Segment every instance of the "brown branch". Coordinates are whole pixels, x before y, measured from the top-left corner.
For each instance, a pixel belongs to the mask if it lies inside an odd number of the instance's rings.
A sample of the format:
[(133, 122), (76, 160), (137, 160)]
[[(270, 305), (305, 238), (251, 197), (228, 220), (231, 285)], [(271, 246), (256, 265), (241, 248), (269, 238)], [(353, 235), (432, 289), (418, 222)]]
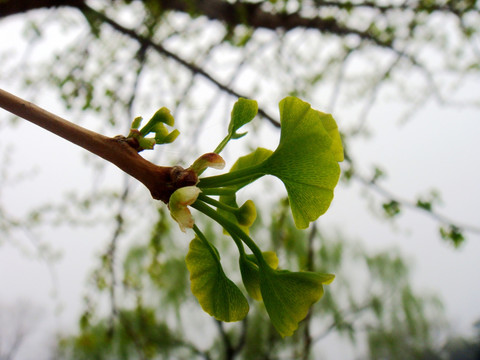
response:
[(242, 327), (239, 340), (236, 345), (233, 345), (230, 337), (227, 332), (226, 332), (222, 321), (216, 320), (215, 321), (216, 324), (223, 342), (225, 355), (224, 358), (226, 360), (232, 360), (236, 358), (246, 344), (247, 324), (247, 317), (242, 322)]
[(36, 1), (28, 0), (2, 0), (0, 3), (0, 18), (22, 13), (33, 10), (44, 8), (48, 8), (68, 6), (73, 7), (80, 7), (84, 5), (84, 0), (34, 0)]
[(297, 13), (291, 13), (270, 11), (264, 10), (262, 2), (254, 3), (239, 1), (233, 3), (223, 0), (205, 0), (201, 1), (181, 0), (163, 0), (158, 2), (162, 9), (178, 11), (192, 14), (205, 16), (209, 19), (223, 22), (232, 28), (241, 25), (249, 26), (256, 29), (261, 28), (272, 30), (283, 30), (288, 31), (297, 28), (313, 29), (340, 36), (355, 35), (363, 40), (367, 40), (372, 42), (379, 46), (391, 48), (393, 42), (380, 39), (369, 32), (360, 30), (346, 26), (340, 23), (333, 17), (326, 18), (318, 17), (306, 17)]
[[(86, 14), (94, 15), (117, 31), (133, 39), (143, 46), (154, 50), (158, 53), (172, 59), (189, 70), (195, 75), (200, 75), (226, 93), (237, 98), (243, 97), (244, 99), (249, 97), (239, 93), (216, 79), (210, 74), (200, 67), (182, 58), (176, 54), (168, 50), (161, 45), (153, 41), (149, 38), (141, 35), (132, 29), (126, 28), (104, 14), (94, 9), (86, 6), (82, 10)], [(258, 114), (268, 120), (273, 125), (276, 127), (280, 127), (280, 123), (262, 109), (258, 108)]]
[(223, 322), (218, 320), (215, 320), (218, 329), (224, 345), (225, 360), (230, 360), (234, 359), (235, 354), (233, 345), (229, 336), (225, 330), (223, 326)]
[(95, 154), (112, 163), (145, 185), (149, 190), (153, 198), (168, 203), (171, 194), (180, 187), (197, 184), (197, 176), (193, 171), (176, 166), (170, 167), (158, 166), (141, 157), (124, 136), (117, 136), (113, 138), (107, 137), (89, 130), (70, 122), (31, 103), (0, 89), (0, 107), (41, 127)]
[[(309, 17), (298, 12), (290, 13), (281, 11), (265, 10), (264, 2), (247, 2), (241, 1), (231, 2), (224, 0), (157, 0), (156, 6), (165, 11), (173, 11), (182, 12), (192, 16), (205, 16), (210, 20), (222, 22), (231, 28), (243, 25), (255, 29), (264, 28), (262, 29), (290, 31), (297, 28), (312, 29), (325, 33), (343, 37), (352, 35), (381, 47), (398, 52), (394, 46), (395, 37), (384, 38), (368, 30), (362, 30), (342, 23), (332, 16), (326, 17), (317, 16)], [(376, 10), (382, 14), (392, 11), (400, 11), (404, 12), (411, 11), (418, 13), (425, 12), (429, 14), (438, 11), (453, 14), (459, 17), (468, 12), (479, 13), (474, 4), (463, 9), (457, 8), (450, 4), (446, 5), (433, 3), (429, 4), (416, 4), (384, 5), (371, 1), (363, 1), (356, 3), (322, 0), (315, 3), (317, 11), (323, 8), (334, 8), (350, 11), (355, 8), (368, 8), (372, 10)], [(73, 7), (82, 10), (89, 8), (83, 0), (39, 0), (35, 1), (21, 0), (2, 0), (0, 4), (0, 18), (36, 9), (58, 7)], [(140, 0), (148, 8), (153, 1)]]

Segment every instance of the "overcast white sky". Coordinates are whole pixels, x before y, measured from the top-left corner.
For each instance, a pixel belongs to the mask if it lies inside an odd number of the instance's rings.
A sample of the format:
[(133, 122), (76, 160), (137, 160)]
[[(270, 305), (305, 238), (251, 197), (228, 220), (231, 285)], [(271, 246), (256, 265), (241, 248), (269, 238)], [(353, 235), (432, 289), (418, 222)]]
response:
[[(375, 130), (371, 138), (353, 141), (350, 151), (358, 160), (361, 170), (368, 174), (373, 163), (384, 167), (388, 176), (383, 185), (402, 198), (412, 199), (434, 188), (440, 192), (443, 204), (438, 210), (457, 222), (480, 226), (480, 162), (477, 157), (480, 152), (480, 114), (478, 110), (463, 108), (443, 108), (431, 103), (422, 108), (411, 121), (401, 125), (393, 119), (399, 104), (381, 103), (373, 109), (370, 123)], [(347, 238), (358, 239), (373, 250), (395, 246), (415, 262), (414, 281), (415, 288), (438, 293), (446, 305), (447, 316), (454, 330), (464, 333), (471, 331), (473, 322), (480, 319), (480, 235), (467, 233), (466, 245), (456, 250), (439, 239), (437, 221), (418, 211), (406, 211), (394, 223), (373, 217), (363, 194), (363, 188), (354, 183), (348, 186), (338, 186), (331, 209), (320, 220), (320, 226), (343, 233)], [(54, 281), (45, 264), (22, 255), (19, 251), (0, 239), (0, 306), (25, 300), (42, 309), (43, 321), (38, 324), (38, 328), (75, 328), (88, 273), (94, 265), (94, 255), (103, 250), (112, 229), (100, 226), (91, 228), (63, 227), (43, 230), (38, 236), (63, 254), (54, 267)], [(13, 214), (21, 214), (31, 206), (53, 199), (68, 190), (85, 188), (85, 184), (91, 184), (92, 170), (84, 164), (84, 151), (23, 120), (16, 127), (8, 126), (8, 114), (0, 109), (0, 156), (12, 145), (10, 174), (30, 173), (32, 169), (38, 169), (37, 174), (3, 190), (0, 197), (3, 206)], [(0, 22), (0, 47), (7, 48), (20, 42), (20, 27), (13, 21)], [(68, 116), (56, 101), (42, 95), (39, 105), (62, 116)], [(103, 181), (120, 184), (125, 178), (112, 166)], [(17, 85), (0, 78), (0, 87), (26, 97)], [(479, 83), (467, 86), (466, 91), (480, 94)], [(275, 146), (278, 132), (263, 137)], [(338, 120), (340, 128), (345, 120), (345, 113)], [(34, 249), (26, 240), (25, 245), (30, 252)], [(41, 336), (36, 336), (34, 342), (41, 343)], [(144, 192), (139, 185), (135, 191)]]

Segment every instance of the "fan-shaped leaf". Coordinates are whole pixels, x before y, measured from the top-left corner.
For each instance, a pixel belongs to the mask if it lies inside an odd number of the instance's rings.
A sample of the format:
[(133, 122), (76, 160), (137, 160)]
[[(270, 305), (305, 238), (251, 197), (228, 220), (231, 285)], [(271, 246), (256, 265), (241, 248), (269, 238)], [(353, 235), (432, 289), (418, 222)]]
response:
[[(246, 169), (253, 167), (262, 163), (272, 155), (273, 151), (263, 148), (259, 147), (254, 151), (247, 155), (238, 158), (234, 165), (231, 167), (230, 173)], [(264, 175), (264, 173), (255, 173), (250, 176), (245, 178), (243, 182), (236, 183), (233, 187), (236, 191), (240, 189)]]
[[(262, 300), (260, 285), (259, 267), (255, 256), (251, 255), (247, 255), (245, 256), (241, 256), (239, 260), (240, 267), (242, 278), (242, 280), (249, 295), (256, 300)], [(278, 265), (278, 258), (275, 252), (269, 251), (262, 253), (264, 259), (267, 263), (272, 269), (276, 269)]]
[(287, 97), (280, 102), (281, 134), (280, 143), (272, 155), (266, 159), (263, 165), (264, 171), (281, 179), (287, 190), (294, 219), (297, 228), (307, 228), (310, 222), (315, 220), (327, 210), (333, 198), (333, 190), (339, 180), (340, 170), (337, 161), (343, 160), (343, 150), (339, 134), (335, 122), (331, 116), (312, 109), (309, 104), (294, 97)]
[(282, 337), (291, 336), (298, 327), (299, 322), (305, 318), (311, 306), (323, 296), (323, 284), (328, 284), (334, 279), (334, 275), (330, 274), (322, 274), (310, 272), (291, 272), (284, 270), (274, 270), (265, 265), (260, 268), (260, 284), (262, 297), (266, 308), (273, 325)]
[(245, 297), (236, 285), (230, 280), (226, 276), (221, 266), (218, 251), (210, 244), (204, 242), (196, 237), (191, 241), (188, 253), (186, 257), (187, 267), (190, 273), (191, 287), (191, 291), (196, 297), (205, 312), (216, 318), (217, 320), (229, 322), (242, 320), (247, 314), (249, 310), (249, 306)]
[(340, 134), (338, 130), (338, 127), (334, 119), (331, 114), (327, 114), (319, 111), (317, 111), (322, 121), (324, 127), (328, 133), (332, 141), (330, 149), (333, 153), (336, 161), (340, 162), (344, 160), (344, 154), (343, 147)]

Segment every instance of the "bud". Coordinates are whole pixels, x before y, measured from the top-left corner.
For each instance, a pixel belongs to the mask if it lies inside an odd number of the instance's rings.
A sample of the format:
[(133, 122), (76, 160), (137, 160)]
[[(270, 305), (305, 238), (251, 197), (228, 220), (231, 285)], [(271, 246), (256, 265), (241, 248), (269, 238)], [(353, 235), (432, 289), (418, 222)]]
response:
[(236, 213), (236, 217), (239, 224), (244, 226), (249, 227), (252, 225), (255, 220), (257, 215), (256, 210), (255, 203), (251, 200), (247, 200), (238, 210)]
[(168, 124), (166, 125), (173, 126), (174, 124), (174, 119), (170, 112), (167, 108), (163, 107), (157, 111), (148, 122), (140, 131), (143, 137), (147, 135), (151, 132), (156, 132), (155, 127), (160, 123)]
[(143, 120), (143, 118), (139, 116), (140, 117), (136, 117), (133, 121), (131, 125), (131, 129), (138, 129), (140, 125), (142, 120)]
[(170, 134), (164, 124), (157, 124), (155, 130), (155, 139), (157, 144), (164, 144), (171, 143), (179, 136), (180, 132), (176, 129), (174, 129)]
[(167, 136), (169, 132), (164, 123), (158, 123), (152, 128), (152, 132), (156, 133), (155, 134), (155, 137), (158, 138), (162, 139)]
[(199, 157), (190, 167), (195, 173), (200, 174), (208, 167), (210, 167), (221, 170), (225, 167), (225, 162), (223, 158), (219, 155), (215, 153), (206, 153)]
[(173, 131), (163, 138), (162, 143), (166, 144), (168, 143), (172, 143), (180, 134), (180, 132), (176, 129), (173, 130)]
[(173, 126), (175, 122), (174, 117), (171, 115), (170, 110), (165, 107), (163, 107), (160, 109), (153, 115), (151, 120), (152, 120), (156, 123), (164, 123), (170, 126)]
[(186, 232), (186, 228), (193, 228), (194, 222), (193, 216), (187, 206), (193, 204), (196, 200), (201, 190), (195, 186), (187, 186), (178, 189), (171, 195), (168, 206), (172, 217), (179, 225), (180, 229), (184, 232)]
[(155, 139), (154, 138), (150, 138), (138, 137), (139, 146), (142, 150), (145, 149), (149, 150), (153, 149), (156, 143)]

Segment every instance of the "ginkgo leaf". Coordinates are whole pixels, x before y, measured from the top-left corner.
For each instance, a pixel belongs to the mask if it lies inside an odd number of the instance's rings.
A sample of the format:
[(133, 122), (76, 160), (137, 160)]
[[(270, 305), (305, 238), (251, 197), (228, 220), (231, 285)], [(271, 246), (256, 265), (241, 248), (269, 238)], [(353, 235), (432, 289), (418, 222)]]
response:
[[(268, 174), (278, 177), (285, 185), (288, 195), (292, 212), (296, 227), (300, 229), (307, 228), (310, 223), (326, 212), (333, 198), (333, 191), (338, 181), (340, 174), (340, 168), (337, 161), (343, 161), (343, 148), (337, 126), (332, 116), (315, 110), (307, 103), (295, 97), (287, 97), (280, 102), (279, 106), (280, 110), (281, 130), (280, 141), (276, 150), (272, 153), (264, 149), (260, 149), (236, 162), (240, 165), (242, 160), (245, 164), (232, 169), (229, 173), (217, 176), (200, 179), (198, 186), (202, 188), (223, 187), (232, 187), (236, 190)], [(258, 155), (262, 156), (263, 162), (252, 161)]]
[(257, 214), (256, 208), (254, 202), (251, 200), (247, 200), (243, 205), (238, 208), (238, 210), (235, 215), (239, 225), (247, 227), (247, 228), (251, 226), (254, 222), (256, 220)]
[(333, 153), (336, 161), (340, 162), (344, 160), (344, 153), (341, 138), (336, 121), (334, 119), (331, 114), (327, 114), (319, 111), (317, 111), (322, 121), (324, 127), (327, 131), (332, 141), (330, 149)]
[[(276, 253), (273, 251), (263, 251), (262, 254), (263, 258), (268, 265), (273, 269), (277, 269), (279, 262), (279, 260)], [(258, 265), (258, 261), (254, 254), (247, 254), (246, 256), (248, 260), (249, 260)]]
[[(249, 234), (249, 227), (247, 226), (241, 225), (238, 220), (234, 213), (231, 212), (220, 208), (219, 209), (218, 207), (217, 212), (226, 218), (231, 222), (235, 224), (240, 228), (247, 234)], [(219, 201), (233, 208), (238, 208), (238, 207), (235, 194), (231, 194), (233, 195), (224, 195), (220, 196)], [(229, 233), (225, 230), (224, 229), (224, 234), (228, 234)]]
[(231, 139), (238, 139), (246, 135), (246, 133), (237, 133), (237, 130), (243, 126), (251, 121), (256, 115), (258, 111), (258, 106), (257, 101), (243, 98), (239, 98), (237, 102), (235, 103), (231, 113), (231, 118), (228, 129), (228, 134), (217, 147), (214, 151), (216, 154), (220, 153)]
[(272, 155), (265, 160), (262, 167), (264, 171), (279, 178), (284, 183), (286, 187), (295, 224), (300, 229), (307, 228), (310, 222), (315, 220), (327, 210), (333, 198), (333, 191), (339, 179), (340, 169), (337, 161), (343, 160), (343, 149), (335, 122), (331, 116), (312, 109), (309, 104), (295, 97), (287, 97), (280, 102), (281, 134), (279, 145)]
[(243, 283), (249, 295), (254, 299), (259, 301), (263, 299), (262, 298), (260, 288), (260, 283), (259, 270), (257, 265), (251, 261), (246, 258), (245, 256), (241, 256), (239, 260), (239, 264)]
[(329, 274), (323, 274), (311, 272), (292, 272), (284, 270), (274, 270), (265, 265), (260, 268), (260, 286), (263, 299), (266, 308), (273, 325), (282, 337), (291, 336), (298, 327), (299, 322), (303, 320), (307, 315), (310, 307), (324, 295), (323, 284), (330, 284), (333, 280), (335, 275)]
[(236, 131), (244, 125), (251, 121), (256, 115), (258, 111), (258, 106), (257, 101), (243, 98), (239, 98), (237, 102), (235, 103), (231, 113), (231, 121), (229, 125), (229, 134), (234, 138), (238, 138), (243, 136), (247, 133), (237, 134)]
[[(237, 171), (240, 171), (251, 168), (263, 163), (267, 159), (273, 154), (273, 151), (264, 148), (258, 147), (256, 150), (247, 155), (240, 157), (231, 168), (230, 173), (233, 173)], [(244, 181), (238, 182), (234, 185), (234, 189), (238, 190), (242, 188), (250, 183), (254, 181), (259, 177), (260, 177), (266, 174), (262, 173), (256, 173), (251, 175), (244, 178)]]
[[(262, 297), (260, 287), (260, 282), (259, 269), (258, 265), (257, 260), (253, 255), (240, 256), (239, 262), (242, 278), (245, 287), (250, 296), (256, 300), (262, 300)], [(266, 262), (272, 269), (276, 269), (278, 265), (278, 258), (275, 252), (269, 251), (262, 253), (263, 257)]]
[[(230, 171), (232, 172), (248, 168), (257, 165), (261, 163), (273, 153), (272, 151), (267, 149), (261, 148), (257, 148), (255, 151), (247, 155), (241, 157), (235, 162)], [(224, 216), (237, 225), (248, 234), (249, 232), (249, 226), (241, 225), (235, 215), (230, 212), (220, 209), (217, 211)], [(224, 195), (220, 196), (219, 201), (233, 207), (238, 207), (236, 199), (236, 193), (229, 195)], [(238, 183), (231, 187), (236, 191), (237, 191), (251, 182), (255, 180), (263, 174), (247, 178), (244, 182)]]
[(189, 251), (186, 257), (186, 262), (189, 273), (190, 271), (191, 290), (199, 302), (204, 311), (218, 320), (228, 322), (243, 320), (249, 311), (249, 306), (245, 297), (237, 286), (227, 277), (222, 269), (218, 252), (212, 245), (201, 240), (196, 236), (190, 243)]

